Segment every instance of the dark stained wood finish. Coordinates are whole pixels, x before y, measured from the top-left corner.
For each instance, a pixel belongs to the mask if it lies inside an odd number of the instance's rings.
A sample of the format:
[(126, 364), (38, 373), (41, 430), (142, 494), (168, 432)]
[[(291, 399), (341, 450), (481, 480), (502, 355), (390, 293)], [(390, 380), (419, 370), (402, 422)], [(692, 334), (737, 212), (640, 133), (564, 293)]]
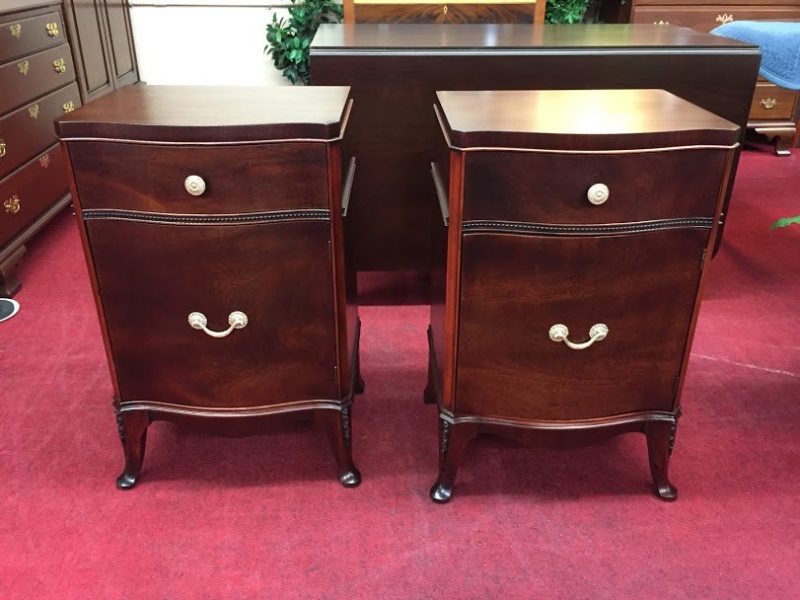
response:
[[(71, 153), (83, 209), (106, 208), (176, 214), (222, 214), (301, 209), (327, 209), (329, 203), (326, 179), (307, 177), (308, 169), (324, 171), (326, 167), (326, 149), (319, 143), (305, 143), (191, 147), (168, 145), (153, 145), (144, 153), (141, 145), (99, 141), (76, 144)], [(202, 176), (206, 184), (206, 191), (200, 196), (189, 196), (184, 187), (184, 179), (190, 175)]]
[(534, 22), (536, 3), (452, 3), (443, 2), (423, 4), (372, 4), (354, 3), (356, 23), (427, 23), (450, 24), (481, 23), (526, 23), (530, 24)]
[[(157, 419), (184, 420), (201, 417), (220, 425), (240, 417), (253, 422), (267, 415), (311, 411), (331, 438), (341, 484), (352, 488), (361, 482), (352, 460), (352, 395), (363, 389), (358, 362), (359, 321), (348, 284), (353, 278), (342, 249), (341, 190), (341, 142), (338, 138), (253, 144), (229, 138), (239, 124), (251, 123), (259, 134), (267, 132), (295, 137), (309, 130), (343, 132), (343, 123), (310, 118), (309, 106), (317, 106), (319, 115), (346, 115), (347, 89), (328, 90), (329, 107), (318, 101), (325, 91), (291, 87), (234, 110), (242, 91), (194, 88), (191, 93), (147, 87), (134, 96), (120, 90), (94, 110), (79, 111), (58, 121), (57, 130), (86, 138), (69, 137), (62, 141), (70, 156), (79, 222), (112, 373), (118, 422), (126, 460), (117, 487), (128, 489), (136, 483), (142, 463), (147, 425)], [(247, 314), (248, 325), (219, 340), (189, 326), (188, 315), (196, 311), (206, 314), (210, 330), (225, 331), (229, 313), (237, 310)], [(207, 195), (181, 197), (168, 180), (181, 184), (189, 166), (199, 166), (208, 180)], [(209, 138), (168, 145), (191, 130), (186, 121)], [(181, 97), (186, 113), (175, 112), (174, 106), (160, 100)], [(232, 120), (220, 119), (220, 105), (237, 114)], [(146, 113), (133, 97), (152, 110), (146, 119), (139, 118)], [(139, 140), (116, 140), (116, 132)], [(126, 174), (127, 169), (138, 175), (139, 184)]]
[(430, 162), (436, 160), (442, 132), (432, 114), (436, 90), (591, 89), (621, 88), (666, 89), (742, 127), (746, 122), (759, 64), (758, 49), (737, 42), (684, 29), (670, 27), (617, 25), (613, 26), (435, 25), (322, 25), (311, 47), (311, 69), (313, 85), (350, 84), (356, 107), (349, 128), (350, 146), (359, 163), (359, 175), (354, 184), (350, 205), (349, 242), (358, 270), (429, 270), (431, 263), (431, 239), (441, 220), (429, 210), (437, 202), (430, 176)]
[[(147, 141), (156, 138), (164, 142), (216, 142), (223, 143), (291, 139), (330, 141), (340, 138), (346, 123), (347, 91), (344, 87), (322, 88), (309, 88), (301, 105), (291, 104), (297, 93), (290, 87), (234, 87), (162, 86), (132, 86), (81, 108), (73, 114), (59, 120), (57, 130), (63, 138), (97, 137), (114, 139)], [(216, 114), (213, 122), (208, 119), (209, 113)]]
[(790, 90), (765, 82), (760, 81), (756, 87), (750, 114), (750, 123), (759, 120), (785, 120), (794, 121), (798, 112), (798, 103), (800, 99), (800, 94), (794, 90)]
[[(54, 119), (64, 114), (65, 110), (81, 104), (77, 86), (74, 82), (69, 85), (34, 101), (1, 118), (0, 119), (0, 139), (5, 145), (5, 153), (0, 159), (0, 178), (4, 177), (47, 147), (57, 142), (53, 124)], [(62, 180), (62, 188), (66, 190), (66, 180)]]
[(36, 98), (54, 89), (67, 85), (75, 79), (70, 48), (67, 44), (58, 46), (6, 64), (0, 67), (0, 89), (4, 89), (0, 99), (0, 113), (5, 113), (23, 105), (32, 98)]
[[(446, 268), (432, 271), (434, 296), (431, 311), (429, 380), (423, 397), (438, 404), (440, 415), (440, 471), (430, 495), (438, 503), (451, 499), (458, 463), (470, 438), (483, 431), (517, 436), (514, 431), (583, 433), (589, 438), (635, 431), (646, 434), (655, 491), (664, 500), (676, 499), (677, 492), (668, 480), (668, 465), (680, 410), (679, 401), (699, 306), (703, 276), (720, 230), (720, 217), (733, 168), (739, 129), (709, 114), (699, 121), (689, 104), (663, 91), (630, 90), (622, 105), (635, 105), (642, 94), (662, 95), (664, 102), (639, 103), (637, 122), (613, 119), (623, 91), (598, 92), (595, 104), (585, 103), (583, 110), (538, 112), (553, 91), (518, 92), (514, 103), (495, 101), (487, 91), (486, 103), (475, 102), (475, 94), (446, 93), (440, 110), (450, 127), (441, 133), (451, 154), (450, 167), (448, 243), (435, 264), (440, 264), (446, 251)], [(595, 174), (614, 173), (610, 196), (604, 204), (590, 205), (585, 192)], [(549, 145), (511, 151), (503, 146), (516, 126), (521, 130), (515, 140), (547, 128)], [(552, 325), (567, 325), (571, 342), (583, 344), (596, 324), (605, 324), (608, 335), (580, 349), (550, 338)], [(701, 151), (690, 147), (649, 152), (642, 141), (669, 142), (670, 137), (705, 146)], [(455, 147), (446, 135), (458, 131), (479, 141), (481, 146)], [(591, 123), (603, 120), (602, 131), (580, 133), (578, 122)], [(688, 174), (675, 165), (696, 161), (702, 168)], [(685, 185), (681, 178), (693, 174), (702, 175), (696, 184)], [(653, 172), (652, 188), (641, 173), (645, 168)], [(580, 210), (579, 187), (586, 210)], [(682, 114), (692, 126), (679, 122)], [(664, 130), (673, 122), (673, 134)]]
[(52, 11), (34, 16), (26, 16), (30, 13), (22, 13), (26, 15), (21, 18), (15, 15), (0, 15), (0, 64), (20, 57), (38, 52), (47, 48), (61, 44), (65, 42), (65, 32), (60, 12)]

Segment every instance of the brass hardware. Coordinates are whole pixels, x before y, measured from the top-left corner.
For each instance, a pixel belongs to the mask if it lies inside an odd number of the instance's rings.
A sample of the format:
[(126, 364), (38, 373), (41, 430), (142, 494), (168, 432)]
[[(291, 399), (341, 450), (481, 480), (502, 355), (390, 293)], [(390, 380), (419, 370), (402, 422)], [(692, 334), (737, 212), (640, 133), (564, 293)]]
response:
[(34, 119), (38, 118), (40, 108), (38, 104), (35, 104), (29, 107), (28, 108), (29, 116)]
[(669, 25), (669, 21), (660, 20), (658, 21), (654, 21), (653, 24), (662, 26), (665, 25)]
[(556, 324), (551, 327), (548, 334), (550, 339), (555, 342), (564, 342), (570, 349), (577, 350), (582, 350), (588, 348), (596, 342), (601, 341), (606, 338), (609, 332), (608, 326), (602, 323), (597, 323), (591, 327), (589, 333), (590, 339), (585, 342), (579, 343), (572, 342), (568, 339), (569, 333), (567, 326), (560, 324)]
[(47, 33), (49, 37), (58, 37), (59, 33), (58, 22), (52, 22), (46, 24)]
[(5, 201), (3, 205), (6, 213), (13, 215), (19, 213), (20, 209), (20, 201), (19, 197), (15, 194), (10, 198)]
[(201, 196), (205, 192), (206, 188), (206, 184), (202, 177), (195, 175), (191, 175), (186, 178), (184, 182), (184, 186), (186, 190), (190, 195), (195, 196)]
[(66, 72), (66, 64), (64, 58), (60, 58), (53, 61), (53, 66), (55, 71), (62, 74)]
[(42, 156), (39, 159), (40, 166), (45, 169), (49, 167), (50, 163), (50, 156), (51, 155), (47, 154)]
[(22, 28), (21, 24), (17, 23), (13, 24), (12, 23), (9, 27), (10, 32), (12, 36), (18, 39), (21, 37), (22, 29)]
[(765, 98), (760, 101), (760, 103), (764, 108), (768, 110), (772, 109), (776, 106), (777, 102), (778, 101), (774, 98)]
[(77, 108), (76, 107), (73, 101), (70, 100), (68, 101), (62, 105), (62, 107), (65, 113), (69, 113), (75, 110)]
[(587, 192), (587, 198), (590, 203), (598, 206), (603, 204), (608, 200), (610, 193), (609, 189), (604, 183), (596, 183), (591, 186)]
[(207, 328), (207, 318), (203, 313), (197, 312), (193, 312), (188, 315), (188, 322), (192, 328), (204, 331), (208, 335), (215, 338), (224, 338), (231, 334), (234, 329), (243, 329), (248, 323), (248, 318), (245, 313), (239, 311), (235, 311), (229, 314), (228, 320), (230, 327), (224, 331), (214, 331)]
[(443, 14), (445, 14), (445, 16), (448, 12), (448, 6), (446, 5), (444, 5), (443, 10)]
[(6, 150), (7, 146), (4, 140), (0, 139), (0, 158), (1, 158), (6, 155)]
[(726, 24), (734, 21), (734, 15), (732, 14), (725, 13), (717, 15), (716, 20), (717, 23)]
[(26, 60), (21, 62), (17, 65), (19, 70), (22, 75), (27, 76), (27, 75), (29, 71), (29, 61)]

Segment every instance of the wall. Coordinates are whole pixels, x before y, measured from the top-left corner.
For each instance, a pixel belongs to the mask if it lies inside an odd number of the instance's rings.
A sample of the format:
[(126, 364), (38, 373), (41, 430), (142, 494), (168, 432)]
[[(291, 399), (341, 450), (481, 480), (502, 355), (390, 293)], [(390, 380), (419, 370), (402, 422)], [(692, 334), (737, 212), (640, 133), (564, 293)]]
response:
[(279, 17), (287, 13), (280, 5), (290, 3), (279, 0), (269, 5), (261, 0), (129, 0), (131, 16), (141, 79), (150, 84), (205, 85), (284, 85), (288, 83), (274, 67), (270, 59), (263, 51), (266, 41), (266, 26), (276, 10)]

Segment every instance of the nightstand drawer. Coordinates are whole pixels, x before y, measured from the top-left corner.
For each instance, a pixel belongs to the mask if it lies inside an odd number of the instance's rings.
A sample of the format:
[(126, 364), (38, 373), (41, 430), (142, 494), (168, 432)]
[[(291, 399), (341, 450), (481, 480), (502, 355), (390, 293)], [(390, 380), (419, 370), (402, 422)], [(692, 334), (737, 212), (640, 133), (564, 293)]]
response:
[[(330, 227), (328, 220), (284, 222), (275, 224), (169, 225), (125, 220), (86, 219), (86, 228), (115, 364), (122, 402), (149, 400), (196, 407), (252, 407), (337, 397), (332, 269), (328, 251)], [(199, 312), (206, 316), (208, 329), (217, 333), (230, 328), (230, 314), (239, 311), (247, 317), (246, 325), (219, 339), (189, 325), (189, 314)]]
[[(632, 222), (674, 218), (712, 217), (723, 174), (728, 151), (716, 149), (692, 149), (654, 152), (607, 154), (566, 154), (515, 152), (472, 152), (467, 154), (464, 183), (463, 221), (490, 221), (495, 220), (577, 225)], [(590, 202), (589, 193), (593, 186), (606, 186), (607, 200), (597, 194)]]
[(13, 20), (8, 20), (8, 16), (0, 17), (0, 63), (34, 53), (49, 47), (64, 43), (66, 39), (61, 16), (57, 11), (38, 16)]
[(57, 47), (6, 64), (0, 67), (0, 89), (4, 90), (0, 98), (0, 113), (7, 112), (53, 90), (64, 86), (75, 80), (75, 76), (70, 49), (68, 45), (64, 44)]
[(0, 245), (5, 244), (31, 223), (34, 219), (68, 192), (68, 186), (63, 156), (59, 146), (54, 146), (49, 151), (34, 159), (14, 173), (0, 182)]
[(76, 141), (70, 145), (70, 154), (83, 209), (112, 209), (174, 214), (230, 214), (266, 211), (308, 209), (329, 209), (326, 152), (324, 143), (276, 143), (272, 144), (191, 146), (133, 143), (87, 142)]
[(77, 84), (74, 83), (43, 98), (37, 100), (0, 119), (0, 179), (40, 152), (57, 141), (53, 125), (55, 118), (80, 106), (81, 102)]
[(770, 83), (760, 82), (756, 86), (752, 105), (749, 117), (750, 120), (761, 119), (770, 120), (789, 119), (793, 119), (795, 112), (798, 96), (798, 92), (780, 87)]
[[(646, 410), (672, 410), (699, 279), (701, 261), (710, 230), (706, 229), (680, 229), (625, 236), (559, 238), (555, 237), (481, 234), (463, 236), (455, 412), (462, 414), (525, 419), (585, 419)], [(608, 327), (607, 337), (580, 351), (549, 339), (549, 330), (558, 323), (567, 326), (571, 342), (588, 342), (593, 325), (602, 324)]]

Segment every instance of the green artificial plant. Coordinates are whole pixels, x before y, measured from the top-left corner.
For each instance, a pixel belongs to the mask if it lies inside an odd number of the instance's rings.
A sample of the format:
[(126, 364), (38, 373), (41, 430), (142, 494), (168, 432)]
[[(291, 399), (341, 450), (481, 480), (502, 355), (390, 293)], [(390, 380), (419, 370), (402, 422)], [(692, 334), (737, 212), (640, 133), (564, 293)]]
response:
[(589, 6), (591, 0), (548, 0), (546, 7), (545, 22), (556, 24), (573, 24), (582, 22)]
[(779, 219), (772, 224), (770, 228), (772, 230), (789, 226), (795, 224), (800, 225), (800, 215), (793, 217), (788, 217)]
[(343, 12), (342, 5), (333, 0), (304, 0), (298, 3), (297, 0), (292, 0), (293, 6), (288, 8), (289, 15), (288, 20), (273, 13), (272, 22), (267, 24), (267, 44), (264, 49), (272, 59), (275, 66), (292, 83), (308, 83), (310, 74), (309, 65), (309, 49), (320, 23), (341, 23)]

